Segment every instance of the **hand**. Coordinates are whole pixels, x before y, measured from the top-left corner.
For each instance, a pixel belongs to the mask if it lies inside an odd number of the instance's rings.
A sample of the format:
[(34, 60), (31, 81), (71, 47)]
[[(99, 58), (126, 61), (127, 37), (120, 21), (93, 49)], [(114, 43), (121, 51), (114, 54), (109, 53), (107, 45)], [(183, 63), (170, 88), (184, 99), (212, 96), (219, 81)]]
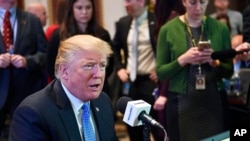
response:
[(12, 54), (11, 57), (11, 61), (12, 65), (16, 67), (17, 68), (26, 68), (27, 64), (26, 58), (20, 55)]
[(207, 48), (201, 51), (202, 60), (201, 63), (209, 63), (210, 66), (215, 67), (219, 66), (220, 65), (220, 61), (218, 60), (214, 60), (211, 58), (211, 54), (214, 52), (212, 48)]
[[(250, 51), (246, 52), (242, 53), (244, 54), (238, 54), (236, 57), (236, 59), (245, 61), (249, 61), (250, 59)], [(244, 42), (244, 43), (236, 47), (235, 50), (238, 51), (249, 49), (250, 49), (250, 44), (246, 42)]]
[(152, 72), (151, 70), (149, 77), (153, 82), (157, 83), (158, 79), (157, 75), (155, 70), (153, 70)]
[(210, 66), (214, 67), (218, 67), (220, 65), (220, 61), (217, 59), (218, 60), (213, 60), (211, 59), (209, 63), (210, 65)]
[(153, 109), (156, 110), (163, 110), (165, 107), (166, 102), (167, 104), (167, 98), (163, 96), (159, 96), (156, 100), (153, 106)]
[(8, 53), (3, 53), (5, 54), (0, 54), (0, 68), (6, 68), (10, 65), (11, 61), (11, 55)]
[(200, 51), (199, 52), (198, 47), (191, 47), (190, 49), (183, 54), (178, 58), (178, 61), (181, 66), (184, 66), (188, 64), (197, 64), (201, 62), (203, 58), (202, 57), (202, 51)]
[(118, 76), (122, 82), (128, 82), (129, 78), (128, 73), (126, 69), (122, 68), (123, 69), (120, 69), (117, 73)]
[(203, 49), (201, 52), (200, 50), (201, 62), (199, 63), (210, 63), (214, 60), (211, 59), (211, 54), (213, 53), (213, 49), (211, 48), (207, 48)]

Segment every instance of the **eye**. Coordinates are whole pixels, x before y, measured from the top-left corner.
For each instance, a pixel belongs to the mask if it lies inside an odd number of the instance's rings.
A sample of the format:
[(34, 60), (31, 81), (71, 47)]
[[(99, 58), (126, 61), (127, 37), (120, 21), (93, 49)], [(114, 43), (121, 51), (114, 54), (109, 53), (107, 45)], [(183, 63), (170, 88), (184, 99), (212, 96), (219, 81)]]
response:
[(84, 70), (88, 71), (93, 69), (94, 65), (95, 64), (86, 64), (88, 65), (84, 65), (83, 68)]
[(193, 5), (197, 4), (196, 3), (196, 0), (190, 0), (189, 3)]
[(87, 10), (89, 10), (93, 8), (91, 7), (93, 6), (89, 5), (84, 8)]
[(104, 71), (106, 69), (107, 65), (106, 63), (101, 63), (99, 66), (101, 71)]
[(206, 4), (207, 2), (207, 0), (200, 0), (201, 5), (202, 4)]

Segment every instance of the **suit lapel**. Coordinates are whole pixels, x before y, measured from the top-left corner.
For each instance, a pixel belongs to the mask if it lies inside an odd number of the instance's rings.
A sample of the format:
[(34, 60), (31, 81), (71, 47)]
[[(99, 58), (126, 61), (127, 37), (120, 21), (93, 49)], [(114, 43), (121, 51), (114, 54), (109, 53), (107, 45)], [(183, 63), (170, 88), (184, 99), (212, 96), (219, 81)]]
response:
[(93, 115), (95, 119), (95, 123), (97, 127), (99, 136), (100, 138), (100, 140), (104, 140), (105, 136), (104, 138), (105, 135), (101, 133), (107, 133), (106, 128), (107, 126), (106, 125), (107, 121), (103, 120), (105, 119), (104, 116), (105, 116), (104, 113), (105, 115), (104, 111), (100, 111), (103, 109), (100, 106), (103, 104), (99, 101), (98, 103), (98, 100), (95, 100), (91, 101), (91, 108)]
[(57, 92), (56, 99), (57, 105), (61, 108), (58, 113), (59, 113), (60, 120), (61, 120), (64, 125), (64, 126), (69, 138), (69, 140), (74, 141), (78, 141), (82, 140), (81, 137), (76, 119), (74, 115), (74, 113), (70, 103), (60, 83), (60, 81), (56, 81), (55, 88), (56, 94)]
[(125, 25), (121, 28), (125, 28), (122, 30), (124, 31), (123, 34), (123, 38), (121, 39), (124, 39), (124, 44), (125, 42), (127, 47), (127, 39), (131, 24), (132, 20), (132, 18), (130, 17), (128, 17), (123, 24)]
[(75, 117), (73, 111), (71, 107), (67, 107), (66, 109), (66, 107), (62, 109), (59, 113), (61, 120), (63, 123), (65, 127), (65, 129), (68, 134), (69, 140), (74, 141), (78, 141), (82, 140), (80, 135), (78, 126), (77, 125)]
[(19, 47), (19, 45), (23, 37), (24, 33), (25, 30), (26, 32), (27, 24), (27, 17), (25, 17), (25, 16), (22, 11), (21, 12), (18, 8), (17, 11), (17, 16), (16, 14), (17, 22), (17, 31), (16, 35), (15, 50), (17, 51)]
[(5, 48), (3, 42), (3, 36), (1, 32), (0, 39), (0, 53), (5, 53)]

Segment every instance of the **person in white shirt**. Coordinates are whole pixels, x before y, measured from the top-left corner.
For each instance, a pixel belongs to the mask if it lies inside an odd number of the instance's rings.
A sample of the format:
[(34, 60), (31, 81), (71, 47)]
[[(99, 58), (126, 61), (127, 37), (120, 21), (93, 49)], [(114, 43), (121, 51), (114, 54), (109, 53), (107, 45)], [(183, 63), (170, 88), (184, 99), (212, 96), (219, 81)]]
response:
[(243, 24), (243, 20), (242, 13), (239, 12), (231, 9), (229, 9), (229, 4), (230, 4), (229, 0), (214, 0), (214, 5), (216, 9), (216, 11), (210, 15), (211, 17), (215, 18), (222, 13), (226, 13), (227, 14), (229, 18), (229, 22), (231, 27), (231, 37), (237, 34), (243, 33), (242, 32)]

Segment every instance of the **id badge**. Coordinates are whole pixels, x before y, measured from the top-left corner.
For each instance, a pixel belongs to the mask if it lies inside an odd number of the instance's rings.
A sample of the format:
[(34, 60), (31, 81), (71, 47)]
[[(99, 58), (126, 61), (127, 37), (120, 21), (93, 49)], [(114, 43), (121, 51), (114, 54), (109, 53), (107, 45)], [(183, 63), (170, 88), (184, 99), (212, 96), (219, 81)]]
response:
[(205, 88), (205, 75), (196, 75), (196, 90), (204, 90)]

